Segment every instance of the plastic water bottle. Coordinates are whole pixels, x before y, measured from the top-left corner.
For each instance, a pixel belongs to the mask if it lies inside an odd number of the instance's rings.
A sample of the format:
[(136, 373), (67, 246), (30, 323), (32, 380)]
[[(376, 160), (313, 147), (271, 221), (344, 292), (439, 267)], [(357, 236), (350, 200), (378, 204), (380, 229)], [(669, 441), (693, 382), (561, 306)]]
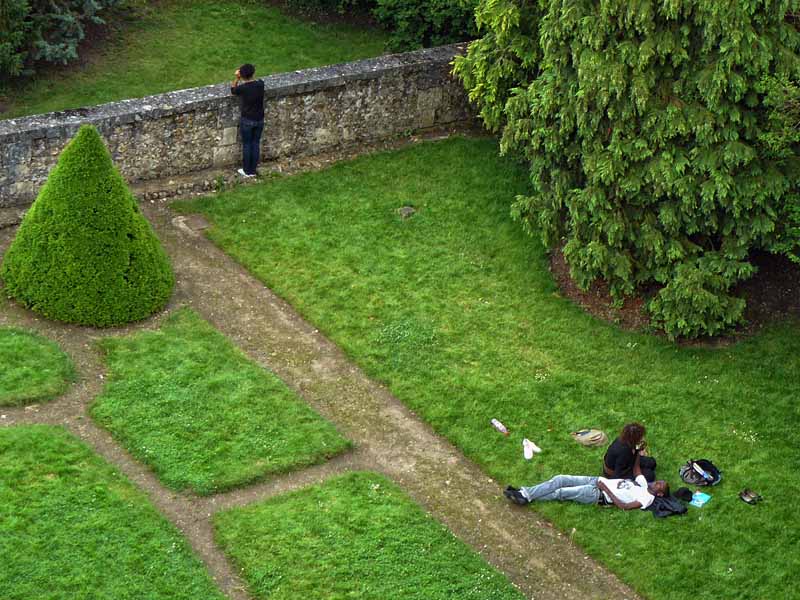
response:
[(495, 418), (494, 417), (491, 421), (492, 426), (494, 426), (497, 430), (505, 435), (509, 435), (509, 432), (502, 422)]
[(710, 483), (713, 481), (713, 476), (708, 473), (701, 467), (695, 462), (692, 462), (692, 466), (695, 471), (703, 477), (703, 479)]

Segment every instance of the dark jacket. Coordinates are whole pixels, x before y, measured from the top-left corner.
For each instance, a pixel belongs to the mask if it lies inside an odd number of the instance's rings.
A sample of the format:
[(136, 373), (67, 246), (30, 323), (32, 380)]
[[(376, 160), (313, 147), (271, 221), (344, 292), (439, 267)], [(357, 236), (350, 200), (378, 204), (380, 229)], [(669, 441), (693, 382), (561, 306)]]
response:
[(652, 504), (645, 510), (650, 510), (655, 518), (662, 518), (670, 516), (681, 515), (687, 513), (687, 507), (679, 500), (672, 496), (656, 496)]
[(232, 94), (240, 97), (241, 109), (241, 118), (251, 121), (260, 122), (264, 121), (264, 82), (260, 80), (251, 80), (253, 81), (244, 82), (234, 87), (231, 87)]

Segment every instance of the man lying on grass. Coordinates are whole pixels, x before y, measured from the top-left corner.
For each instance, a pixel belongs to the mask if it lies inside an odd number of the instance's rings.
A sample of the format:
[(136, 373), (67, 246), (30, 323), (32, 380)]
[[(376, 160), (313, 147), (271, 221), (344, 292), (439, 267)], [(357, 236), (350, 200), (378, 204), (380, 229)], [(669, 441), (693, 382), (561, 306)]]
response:
[(667, 482), (660, 480), (649, 484), (642, 474), (637, 454), (633, 469), (635, 480), (621, 479), (609, 479), (601, 477), (558, 475), (549, 480), (534, 486), (519, 489), (508, 486), (504, 492), (505, 496), (514, 503), (524, 505), (534, 501), (548, 501), (552, 500), (571, 501), (587, 504), (612, 504), (624, 510), (637, 509), (647, 509), (653, 502), (656, 496), (669, 496), (669, 488)]

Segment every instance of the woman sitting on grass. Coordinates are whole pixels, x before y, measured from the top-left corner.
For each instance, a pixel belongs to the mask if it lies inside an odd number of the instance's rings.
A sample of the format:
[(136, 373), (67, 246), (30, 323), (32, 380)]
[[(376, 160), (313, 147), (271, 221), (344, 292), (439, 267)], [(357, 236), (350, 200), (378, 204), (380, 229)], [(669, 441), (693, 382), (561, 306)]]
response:
[(625, 425), (619, 437), (615, 439), (609, 447), (604, 457), (603, 474), (607, 477), (615, 479), (634, 479), (634, 464), (637, 457), (639, 460), (642, 474), (649, 483), (655, 481), (656, 460), (647, 455), (647, 445), (644, 439), (646, 431), (644, 426), (639, 423), (634, 422)]

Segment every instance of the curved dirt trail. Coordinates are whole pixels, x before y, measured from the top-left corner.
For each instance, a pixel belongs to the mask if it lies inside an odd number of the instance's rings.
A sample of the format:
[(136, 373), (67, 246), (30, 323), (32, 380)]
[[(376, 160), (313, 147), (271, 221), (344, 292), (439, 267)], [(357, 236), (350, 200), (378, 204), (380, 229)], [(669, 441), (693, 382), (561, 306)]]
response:
[[(378, 384), (372, 381), (337, 348), (286, 304), (202, 235), (202, 218), (176, 216), (163, 205), (142, 205), (173, 262), (177, 280), (176, 291), (168, 309), (188, 304), (257, 362), (275, 373), (356, 445), (356, 449), (324, 464), (262, 483), (205, 498), (174, 492), (163, 487), (148, 469), (136, 461), (86, 415), (89, 404), (102, 388), (105, 369), (95, 341), (101, 337), (157, 326), (163, 315), (129, 327), (103, 331), (53, 323), (37, 317), (5, 300), (0, 300), (0, 324), (30, 327), (59, 342), (76, 364), (80, 379), (63, 397), (51, 403), (20, 408), (0, 408), (0, 426), (22, 423), (63, 424), (126, 474), (185, 535), (222, 590), (233, 600), (250, 598), (243, 582), (214, 543), (210, 517), (217, 511), (253, 502), (316, 482), (351, 469), (372, 470), (386, 474), (437, 519), (509, 577), (527, 597), (541, 600), (581, 598), (635, 599), (637, 595), (538, 516), (536, 512), (512, 506), (501, 496), (501, 484), (488, 476)], [(0, 252), (9, 243), (13, 230), (0, 230)]]
[(203, 218), (175, 216), (163, 207), (153, 207), (146, 211), (174, 262), (180, 286), (191, 306), (247, 353), (252, 359), (275, 373), (357, 445), (366, 467), (388, 475), (434, 516), (506, 574), (529, 598), (637, 598), (629, 588), (592, 560), (530, 510), (514, 508), (502, 497), (501, 487), (389, 393), (386, 388), (369, 379), (342, 351), (303, 319), (289, 306), (203, 236)]

